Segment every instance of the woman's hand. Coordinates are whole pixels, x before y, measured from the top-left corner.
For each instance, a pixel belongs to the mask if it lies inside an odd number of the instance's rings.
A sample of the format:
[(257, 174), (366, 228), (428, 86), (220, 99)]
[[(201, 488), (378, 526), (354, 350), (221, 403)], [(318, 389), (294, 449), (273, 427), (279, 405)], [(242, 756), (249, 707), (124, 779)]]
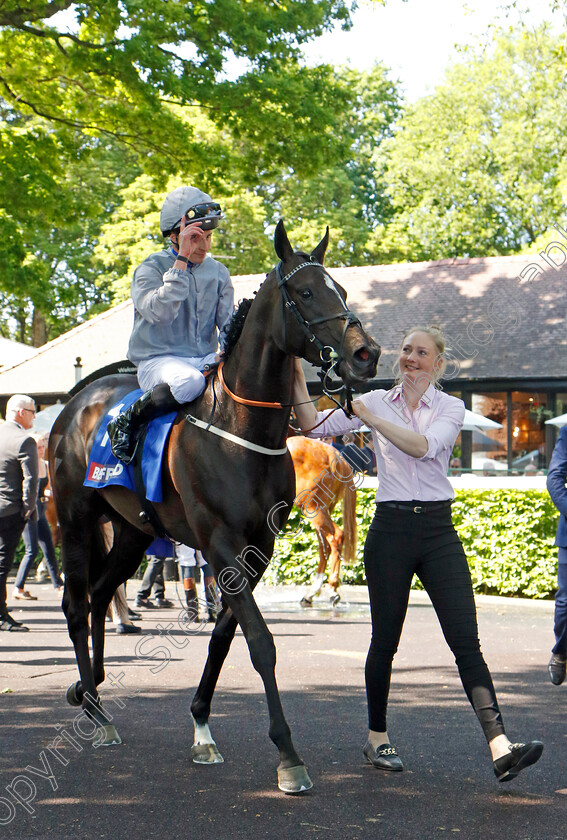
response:
[(352, 403), (353, 411), (365, 424), (373, 429), (379, 438), (384, 437), (395, 446), (406, 454), (416, 458), (421, 458), (426, 455), (429, 447), (428, 439), (423, 435), (414, 431), (410, 428), (404, 428), (372, 413), (363, 403), (361, 399), (357, 398)]
[(359, 398), (352, 401), (352, 408), (354, 413), (367, 425), (371, 426), (373, 425), (372, 420), (374, 419), (374, 415), (367, 409), (363, 401)]

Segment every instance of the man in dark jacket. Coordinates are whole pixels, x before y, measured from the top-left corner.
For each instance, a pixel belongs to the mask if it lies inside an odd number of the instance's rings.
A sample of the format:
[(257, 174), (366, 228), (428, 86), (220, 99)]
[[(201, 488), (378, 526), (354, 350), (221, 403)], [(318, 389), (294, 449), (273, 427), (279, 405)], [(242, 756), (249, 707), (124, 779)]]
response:
[(6, 422), (0, 425), (0, 631), (27, 631), (29, 628), (18, 622), (8, 613), (6, 580), (13, 564), (15, 555), (26, 521), (36, 515), (36, 509), (38, 486), (38, 457), (36, 441), (28, 432), (33, 424), (35, 413), (35, 403), (29, 396), (17, 394), (8, 399), (6, 411)]
[(566, 486), (567, 472), (567, 425), (561, 429), (550, 463), (547, 479), (547, 489), (560, 514), (555, 543), (558, 548), (558, 590), (556, 595), (554, 624), (555, 644), (552, 650), (552, 656), (548, 665), (548, 669), (551, 681), (555, 685), (560, 685), (565, 679), (567, 668), (567, 490)]

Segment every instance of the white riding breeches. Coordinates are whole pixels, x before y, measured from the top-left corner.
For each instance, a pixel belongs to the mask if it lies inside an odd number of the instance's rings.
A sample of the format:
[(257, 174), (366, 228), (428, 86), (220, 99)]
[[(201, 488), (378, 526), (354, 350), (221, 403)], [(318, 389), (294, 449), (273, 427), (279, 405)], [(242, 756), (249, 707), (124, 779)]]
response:
[(180, 403), (190, 402), (200, 395), (204, 389), (206, 380), (201, 371), (205, 365), (215, 363), (216, 353), (211, 353), (204, 357), (189, 358), (173, 356), (162, 356), (153, 358), (140, 362), (137, 373), (140, 386), (144, 392), (149, 391), (159, 384), (167, 382), (175, 399)]

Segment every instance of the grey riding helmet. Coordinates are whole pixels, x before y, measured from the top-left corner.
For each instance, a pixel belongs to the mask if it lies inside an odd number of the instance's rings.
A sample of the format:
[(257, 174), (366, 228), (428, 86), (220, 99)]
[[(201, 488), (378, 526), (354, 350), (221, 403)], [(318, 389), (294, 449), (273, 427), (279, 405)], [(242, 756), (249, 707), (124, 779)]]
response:
[(220, 205), (214, 202), (209, 195), (194, 187), (183, 186), (176, 189), (167, 196), (162, 207), (160, 215), (160, 228), (163, 236), (167, 236), (172, 232), (179, 233), (181, 220), (185, 216), (187, 224), (201, 222), (202, 229), (207, 230), (218, 227), (221, 218), (223, 218)]

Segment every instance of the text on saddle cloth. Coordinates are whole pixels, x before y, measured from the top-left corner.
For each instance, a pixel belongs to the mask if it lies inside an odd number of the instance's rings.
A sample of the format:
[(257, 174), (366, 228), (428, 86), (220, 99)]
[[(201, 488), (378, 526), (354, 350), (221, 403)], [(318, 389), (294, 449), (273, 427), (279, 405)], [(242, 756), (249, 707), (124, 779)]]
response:
[[(111, 419), (127, 409), (144, 393), (139, 389), (128, 394), (109, 410), (103, 419), (97, 432), (88, 463), (84, 485), (97, 489), (113, 486), (122, 486), (136, 492), (133, 466), (122, 463), (113, 455), (107, 430), (107, 426)], [(166, 442), (177, 413), (171, 412), (149, 422), (143, 449), (142, 464), (142, 473), (148, 501), (160, 503), (163, 499), (161, 465)]]

